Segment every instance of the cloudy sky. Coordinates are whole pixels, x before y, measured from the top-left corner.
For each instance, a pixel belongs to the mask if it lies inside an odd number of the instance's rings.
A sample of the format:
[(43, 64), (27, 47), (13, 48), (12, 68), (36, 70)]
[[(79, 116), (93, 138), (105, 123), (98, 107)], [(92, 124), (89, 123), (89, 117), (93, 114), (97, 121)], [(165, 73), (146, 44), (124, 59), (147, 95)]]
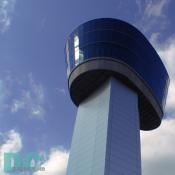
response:
[(165, 117), (159, 129), (149, 132), (141, 132), (142, 150), (142, 167), (143, 175), (174, 175), (175, 171), (175, 29), (175, 18), (174, 13), (175, 5), (175, 1), (171, 0), (72, 0), (0, 0), (0, 174), (5, 175), (3, 168), (3, 152), (18, 152), (23, 155), (30, 152), (38, 152), (45, 157), (43, 164), (46, 170), (45, 172), (37, 172), (33, 175), (65, 175), (71, 140), (76, 113), (76, 109), (69, 97), (67, 86), (66, 68), (65, 64), (64, 47), (66, 39), (70, 32), (78, 25), (88, 20), (101, 17), (110, 17), (122, 19), (132, 24), (141, 30), (153, 45), (161, 57), (167, 68), (171, 78), (171, 82), (168, 97)]

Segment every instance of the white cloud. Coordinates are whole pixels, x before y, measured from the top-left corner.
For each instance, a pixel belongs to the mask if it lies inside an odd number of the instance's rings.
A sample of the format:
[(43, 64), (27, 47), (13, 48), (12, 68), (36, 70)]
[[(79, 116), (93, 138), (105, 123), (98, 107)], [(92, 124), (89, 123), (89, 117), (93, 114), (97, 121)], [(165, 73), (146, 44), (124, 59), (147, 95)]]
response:
[(2, 33), (6, 32), (9, 28), (11, 24), (11, 20), (12, 14), (14, 11), (15, 6), (16, 2), (16, 0), (0, 0), (0, 32)]
[(12, 73), (8, 72), (8, 74), (1, 78), (0, 83), (0, 101), (2, 105), (0, 109), (5, 111), (6, 112), (7, 110), (13, 114), (23, 111), (28, 117), (33, 118), (44, 119), (45, 113), (45, 92), (43, 87), (41, 83), (35, 81), (35, 80), (32, 74), (29, 74), (26, 79), (26, 76), (24, 82), (24, 77), (20, 77), (20, 80), (16, 77), (13, 77)]
[[(136, 0), (136, 4), (138, 8), (139, 12), (139, 13), (136, 24), (141, 30), (145, 33), (149, 31), (154, 28), (158, 31), (163, 30), (166, 26), (168, 22), (167, 17), (166, 19), (165, 11), (168, 6), (170, 2), (170, 0)], [(158, 25), (159, 27), (157, 28), (156, 26)]]
[(45, 114), (44, 104), (45, 102), (45, 95), (43, 86), (39, 83), (36, 82), (31, 74), (28, 75), (29, 79), (29, 90), (23, 90), (22, 97), (21, 101), (25, 103), (25, 107), (28, 111), (28, 112), (31, 117), (35, 117), (38, 118), (43, 119), (43, 118)]
[(45, 171), (39, 171), (34, 173), (34, 175), (49, 175), (47, 174), (52, 175), (66, 175), (66, 171), (68, 159), (69, 155), (67, 151), (61, 149), (55, 148), (51, 149), (50, 152), (49, 157), (47, 161), (40, 166), (45, 168)]
[(168, 93), (167, 104), (166, 109), (167, 107), (167, 111), (170, 110), (172, 111), (173, 109), (173, 116), (171, 117), (175, 117), (175, 81), (173, 78), (170, 83), (169, 92)]
[(175, 76), (175, 68), (174, 70), (175, 62), (175, 37), (170, 37), (169, 39), (162, 44), (160, 44), (157, 42), (154, 43), (154, 44), (157, 49), (160, 56), (162, 57), (163, 61), (167, 67), (168, 69), (169, 74), (173, 76)]
[(146, 5), (145, 10), (145, 12), (144, 12), (147, 17), (159, 17), (163, 15), (164, 15), (163, 12), (164, 8), (168, 5), (169, 1), (170, 0), (156, 0), (158, 1), (149, 0)]
[(3, 161), (3, 157), (4, 153), (11, 152), (11, 153), (15, 152), (19, 152), (22, 148), (22, 140), (20, 134), (14, 130), (10, 130), (9, 132), (5, 133), (1, 133), (1, 137), (3, 137), (3, 141), (4, 142), (0, 143), (1, 147), (0, 145), (0, 174), (6, 174), (3, 171), (4, 162)]
[(25, 103), (22, 101), (14, 99), (11, 106), (11, 112), (14, 113), (18, 112), (19, 110), (24, 108)]
[(43, 87), (41, 84), (37, 83), (36, 82), (34, 79), (32, 74), (31, 73), (28, 75), (29, 81), (29, 83), (31, 87), (32, 91), (33, 94), (37, 96), (37, 98), (39, 101), (43, 101), (44, 99), (44, 94), (43, 90), (44, 92)]
[(175, 169), (174, 163), (175, 161), (175, 119), (170, 119), (172, 120), (165, 120), (163, 121), (161, 126), (157, 129), (152, 131), (146, 132), (145, 131), (141, 132), (142, 148), (142, 161), (143, 175), (156, 175), (154, 174), (163, 175), (174, 175)]
[(22, 90), (20, 101), (22, 105), (24, 102), (23, 109), (26, 110), (29, 115), (29, 117), (43, 118), (45, 114), (45, 110), (43, 104), (44, 106), (45, 101), (45, 97), (44, 90), (41, 84), (37, 84), (34, 80), (28, 90)]

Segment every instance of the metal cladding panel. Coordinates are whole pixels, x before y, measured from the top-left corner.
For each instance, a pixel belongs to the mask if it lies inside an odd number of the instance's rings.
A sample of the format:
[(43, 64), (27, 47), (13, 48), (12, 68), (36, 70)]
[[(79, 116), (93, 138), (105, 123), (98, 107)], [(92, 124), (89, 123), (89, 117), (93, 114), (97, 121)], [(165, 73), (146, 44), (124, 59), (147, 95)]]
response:
[(105, 175), (141, 175), (141, 163), (140, 140), (140, 131), (139, 120), (138, 101), (138, 97), (136, 93), (118, 81), (112, 78), (111, 84), (110, 103), (108, 123), (107, 145), (106, 156), (106, 164)]
[(81, 25), (76, 29), (72, 33), (69, 37), (66, 46), (66, 54), (68, 70), (68, 76), (80, 64), (85, 61), (90, 60), (97, 57), (99, 58), (101, 57), (112, 58), (125, 63), (129, 66), (144, 80), (147, 85), (151, 90), (156, 100), (157, 100), (163, 111), (165, 104), (169, 82), (169, 78), (166, 70), (160, 58), (154, 49), (147, 40), (136, 28), (125, 22), (119, 20), (107, 18), (103, 18), (90, 21)]
[(107, 137), (108, 117), (109, 109), (110, 87), (107, 83), (101, 87), (93, 94), (89, 98), (82, 102), (78, 108), (77, 116), (73, 135), (70, 154), (67, 171), (67, 175), (104, 175), (105, 167), (105, 161), (106, 147)]
[(111, 78), (102, 86), (94, 93), (88, 98), (79, 105), (72, 142), (70, 154), (67, 171), (67, 175), (116, 175), (120, 174), (139, 175), (141, 174), (140, 143), (139, 127), (138, 100), (137, 94), (133, 91), (128, 88), (117, 80)]

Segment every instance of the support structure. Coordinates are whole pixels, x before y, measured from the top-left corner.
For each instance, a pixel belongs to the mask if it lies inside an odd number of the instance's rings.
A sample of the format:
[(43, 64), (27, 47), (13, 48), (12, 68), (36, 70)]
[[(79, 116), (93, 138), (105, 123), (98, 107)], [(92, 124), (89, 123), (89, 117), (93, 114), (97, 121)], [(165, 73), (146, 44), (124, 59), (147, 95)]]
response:
[(113, 78), (110, 78), (99, 88), (85, 100), (79, 105), (77, 114), (76, 123), (73, 136), (72, 144), (68, 166), (67, 175), (137, 175), (141, 175), (140, 147), (140, 129), (139, 122), (138, 101), (138, 97), (137, 93), (132, 90), (119, 81)]
[(79, 26), (72, 32), (68, 38), (65, 49), (66, 54), (68, 81), (68, 85), (71, 99), (78, 108), (77, 116), (75, 125), (67, 171), (67, 175), (141, 175), (140, 135), (139, 130), (152, 130), (157, 128), (161, 123), (164, 113), (169, 83), (169, 76), (159, 56), (144, 35), (133, 26), (123, 21), (109, 18), (102, 18), (89, 21)]

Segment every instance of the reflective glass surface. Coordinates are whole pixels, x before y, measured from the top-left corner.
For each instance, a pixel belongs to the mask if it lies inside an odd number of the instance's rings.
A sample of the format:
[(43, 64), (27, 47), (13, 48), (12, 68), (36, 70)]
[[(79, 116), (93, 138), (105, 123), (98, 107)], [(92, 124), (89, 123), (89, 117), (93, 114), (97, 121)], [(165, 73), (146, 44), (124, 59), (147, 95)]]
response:
[(68, 39), (66, 49), (67, 64), (68, 74), (77, 66), (84, 61), (98, 57), (103, 57), (112, 58), (124, 62), (137, 72), (140, 76), (150, 88), (161, 106), (164, 108), (166, 96), (167, 96), (167, 88), (169, 84), (169, 80), (167, 72), (160, 58), (154, 49), (149, 43), (145, 37), (135, 28), (129, 24), (119, 20), (113, 19), (104, 18), (90, 21), (80, 26), (72, 32)]

